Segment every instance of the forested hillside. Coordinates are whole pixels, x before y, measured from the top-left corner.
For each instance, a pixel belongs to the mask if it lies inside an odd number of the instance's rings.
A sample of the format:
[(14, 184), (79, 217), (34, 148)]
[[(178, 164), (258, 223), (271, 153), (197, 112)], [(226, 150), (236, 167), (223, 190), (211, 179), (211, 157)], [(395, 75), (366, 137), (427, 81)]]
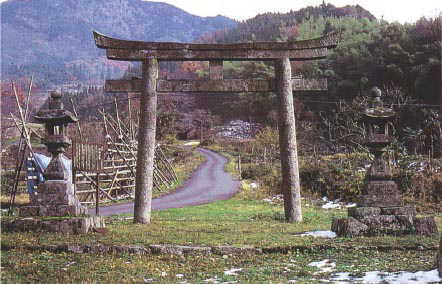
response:
[(120, 38), (150, 41), (177, 41), (187, 42), (192, 41), (204, 34), (219, 30), (231, 28), (236, 25), (234, 21), (223, 16), (209, 17), (205, 18), (190, 14), (180, 9), (165, 3), (136, 0), (34, 0), (30, 1), (10, 0), (0, 4), (1, 10), (1, 44), (2, 48), (1, 57), (2, 79), (28, 76), (33, 73), (37, 74), (36, 79), (40, 84), (48, 82), (58, 84), (70, 81), (95, 81), (100, 82), (106, 77), (121, 74), (128, 65), (117, 62), (112, 62), (105, 59), (103, 51), (97, 49), (93, 40), (92, 31), (97, 30), (103, 33)]
[[(241, 23), (235, 28), (223, 33), (216, 33), (202, 40), (214, 42), (261, 41), (274, 41), (299, 40), (317, 37), (332, 31), (341, 31), (342, 39), (339, 45), (326, 60), (312, 63), (293, 62), (292, 66), (295, 74), (301, 74), (306, 77), (327, 77), (329, 82), (329, 90), (321, 100), (332, 101), (342, 99), (350, 100), (365, 95), (371, 87), (376, 85), (385, 90), (395, 90), (402, 100), (417, 103), (442, 104), (441, 83), (441, 18), (429, 19), (423, 18), (412, 24), (389, 23), (383, 20), (375, 19), (373, 15), (359, 6), (346, 6), (341, 9), (329, 4), (316, 7), (310, 7), (285, 14), (271, 13), (260, 15)], [(274, 108), (268, 104), (270, 99), (275, 107), (276, 102), (272, 93), (254, 96), (239, 96), (243, 107), (238, 106), (238, 113), (244, 113), (244, 107), (252, 110), (253, 120), (266, 121)], [(255, 77), (272, 76), (273, 68), (270, 64), (250, 63), (234, 63), (225, 65), (226, 73), (239, 77)], [(309, 94), (308, 100), (313, 100), (319, 98)], [(254, 111), (260, 112), (254, 115)]]

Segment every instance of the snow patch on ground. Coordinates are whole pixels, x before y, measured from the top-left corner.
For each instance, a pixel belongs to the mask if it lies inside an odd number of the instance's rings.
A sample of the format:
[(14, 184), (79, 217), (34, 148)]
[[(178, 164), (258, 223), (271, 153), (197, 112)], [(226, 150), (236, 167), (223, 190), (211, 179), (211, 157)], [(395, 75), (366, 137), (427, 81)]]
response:
[(320, 270), (312, 274), (316, 275), (322, 273), (327, 273), (331, 272), (335, 270), (336, 264), (330, 260), (328, 259), (324, 259), (324, 260), (316, 262), (312, 262), (307, 265), (309, 266), (316, 267)]
[(322, 201), (326, 203), (321, 206), (324, 209), (340, 209), (343, 207), (349, 208), (350, 207), (355, 207), (358, 205), (355, 203), (349, 203), (347, 204), (340, 202), (340, 199), (332, 200), (328, 200), (328, 198), (323, 196)]
[(337, 234), (331, 231), (309, 231), (311, 232), (306, 232), (299, 235), (300, 236), (310, 236), (324, 238), (335, 238)]
[(283, 202), (283, 195), (281, 194), (277, 194), (279, 195), (276, 195), (270, 198), (265, 198), (262, 200), (272, 204), (275, 204)]
[(437, 283), (442, 280), (438, 275), (437, 269), (429, 271), (406, 272), (408, 271), (392, 272), (386, 272), (374, 271), (366, 272), (363, 277), (356, 277), (350, 276), (350, 273), (344, 272), (334, 273), (330, 280), (334, 283), (368, 283), (372, 284), (379, 283), (399, 284), (406, 283)]
[(233, 268), (229, 270), (225, 270), (224, 273), (226, 275), (239, 275), (236, 273), (242, 271), (242, 268)]

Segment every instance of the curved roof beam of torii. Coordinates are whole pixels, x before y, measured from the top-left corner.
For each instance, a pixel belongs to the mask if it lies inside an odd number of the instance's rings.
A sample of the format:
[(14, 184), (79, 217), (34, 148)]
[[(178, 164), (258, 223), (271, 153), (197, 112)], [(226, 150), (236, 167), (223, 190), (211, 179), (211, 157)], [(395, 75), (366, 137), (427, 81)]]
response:
[(154, 50), (178, 50), (182, 49), (193, 50), (235, 50), (239, 49), (274, 50), (296, 50), (322, 48), (335, 48), (340, 38), (340, 33), (336, 32), (329, 33), (319, 38), (305, 40), (290, 42), (253, 42), (243, 43), (221, 44), (180, 43), (174, 42), (155, 42), (135, 41), (118, 39), (106, 36), (96, 31), (93, 31), (95, 42), (98, 48), (113, 49)]
[(159, 60), (175, 61), (190, 60), (269, 60), (286, 57), (292, 60), (311, 60), (324, 58), (328, 55), (328, 50), (336, 47), (340, 39), (340, 32), (330, 33), (322, 37), (314, 39), (291, 42), (257, 42), (225, 44), (208, 44), (186, 43), (164, 42), (151, 42), (123, 40), (109, 37), (94, 31), (93, 32), (94, 37), (97, 47), (106, 49), (108, 59), (121, 60), (138, 61), (143, 60), (148, 57), (155, 57)]

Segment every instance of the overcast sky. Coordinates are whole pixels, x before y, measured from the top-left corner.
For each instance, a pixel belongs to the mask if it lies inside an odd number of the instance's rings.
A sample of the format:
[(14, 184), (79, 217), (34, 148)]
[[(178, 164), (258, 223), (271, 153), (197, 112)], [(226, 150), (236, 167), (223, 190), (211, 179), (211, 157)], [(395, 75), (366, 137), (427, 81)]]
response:
[[(322, 4), (322, 0), (162, 0), (154, 2), (165, 2), (173, 5), (195, 15), (202, 16), (210, 16), (223, 15), (238, 20), (244, 20), (255, 16), (258, 14), (268, 12), (287, 12), (291, 10), (298, 10), (307, 6), (314, 6)], [(398, 21), (402, 23), (407, 22), (414, 22), (422, 16), (431, 17), (437, 16), (442, 10), (442, 0), (330, 0), (325, 2), (339, 7), (347, 5), (354, 5), (358, 4), (371, 12), (378, 18), (382, 17), (389, 22)], [(0, 0), (1, 3), (7, 0)], [(38, 1), (36, 0), (25, 0), (28, 1)]]

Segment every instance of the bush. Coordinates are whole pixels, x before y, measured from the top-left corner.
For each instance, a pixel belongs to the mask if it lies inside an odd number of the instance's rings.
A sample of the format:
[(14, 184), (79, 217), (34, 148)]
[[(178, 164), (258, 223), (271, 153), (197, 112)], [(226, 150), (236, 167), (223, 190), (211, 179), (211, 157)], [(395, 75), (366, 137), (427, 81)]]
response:
[(326, 196), (331, 199), (342, 199), (350, 201), (355, 201), (357, 197), (361, 193), (366, 171), (365, 167), (369, 162), (368, 154), (364, 153), (353, 153), (351, 154), (337, 154), (329, 156), (324, 156), (320, 158), (305, 158), (301, 160), (300, 171), (300, 177), (302, 189), (316, 195)]
[(202, 142), (199, 144), (202, 146), (209, 146), (215, 144), (215, 142), (216, 142), (214, 137), (213, 136), (209, 136), (209, 137), (204, 138)]

